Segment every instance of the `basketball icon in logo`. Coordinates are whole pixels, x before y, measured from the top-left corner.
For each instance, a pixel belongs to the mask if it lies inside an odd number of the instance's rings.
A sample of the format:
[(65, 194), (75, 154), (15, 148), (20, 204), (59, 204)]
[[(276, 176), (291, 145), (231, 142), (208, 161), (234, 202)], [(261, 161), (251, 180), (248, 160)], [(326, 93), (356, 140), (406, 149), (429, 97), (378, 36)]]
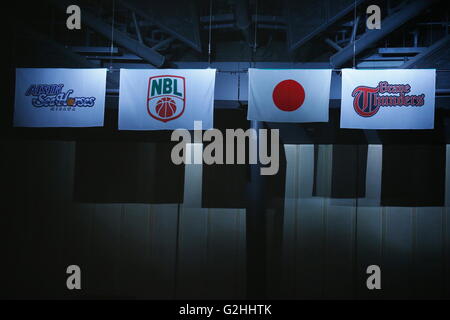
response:
[(156, 106), (156, 111), (158, 115), (162, 118), (169, 118), (173, 116), (176, 112), (176, 104), (174, 100), (172, 98), (168, 97), (164, 97), (157, 101)]
[(301, 107), (305, 99), (305, 91), (302, 85), (298, 82), (290, 79), (279, 82), (275, 87), (272, 94), (273, 101), (276, 107), (283, 111), (294, 111)]
[(163, 122), (167, 122), (179, 118), (183, 114), (185, 107), (185, 78), (180, 76), (166, 75), (162, 76), (149, 77), (149, 80), (147, 102), (147, 110), (149, 115), (155, 119)]
[(68, 98), (66, 102), (67, 104), (67, 106), (74, 106), (75, 104), (75, 99), (73, 98)]

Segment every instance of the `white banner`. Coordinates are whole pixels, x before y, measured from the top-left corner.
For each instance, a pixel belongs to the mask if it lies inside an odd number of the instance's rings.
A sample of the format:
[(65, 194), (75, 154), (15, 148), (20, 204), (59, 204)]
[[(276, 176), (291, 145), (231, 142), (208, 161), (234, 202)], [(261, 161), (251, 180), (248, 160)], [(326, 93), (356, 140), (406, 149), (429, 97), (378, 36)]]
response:
[(249, 85), (248, 120), (254, 120), (274, 122), (328, 122), (328, 116), (331, 76), (332, 70), (328, 69), (307, 70), (295, 69), (249, 69)]
[(434, 69), (420, 69), (366, 70), (344, 69), (342, 73), (341, 127), (342, 128), (375, 129), (434, 129), (435, 100), (435, 83), (436, 73)]
[(16, 74), (14, 126), (25, 127), (90, 127), (103, 126), (106, 88), (106, 69), (61, 69), (39, 68), (17, 68)]
[(216, 69), (148, 69), (144, 70), (128, 69), (121, 69), (120, 80), (119, 113), (119, 130), (172, 130), (181, 128), (190, 130), (194, 129), (194, 121), (202, 121), (202, 129), (206, 130), (213, 127), (213, 112), (215, 77)]

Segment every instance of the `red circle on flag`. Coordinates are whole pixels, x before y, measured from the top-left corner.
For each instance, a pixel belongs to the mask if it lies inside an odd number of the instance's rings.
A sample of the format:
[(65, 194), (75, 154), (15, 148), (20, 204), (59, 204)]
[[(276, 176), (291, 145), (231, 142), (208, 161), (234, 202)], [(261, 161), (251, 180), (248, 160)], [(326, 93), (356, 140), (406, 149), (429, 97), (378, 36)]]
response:
[(285, 111), (294, 111), (298, 109), (303, 103), (305, 99), (305, 92), (303, 86), (295, 80), (284, 80), (277, 84), (274, 89), (272, 94), (273, 100), (275, 104), (280, 110)]

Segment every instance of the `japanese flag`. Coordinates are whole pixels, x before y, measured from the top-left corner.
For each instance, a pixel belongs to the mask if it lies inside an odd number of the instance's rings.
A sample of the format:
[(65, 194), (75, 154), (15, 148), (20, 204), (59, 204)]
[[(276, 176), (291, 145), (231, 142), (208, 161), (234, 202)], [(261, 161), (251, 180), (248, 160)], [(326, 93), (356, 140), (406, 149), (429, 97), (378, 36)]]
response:
[(249, 87), (248, 120), (254, 120), (274, 122), (327, 122), (332, 69), (301, 70), (303, 69), (249, 69)]

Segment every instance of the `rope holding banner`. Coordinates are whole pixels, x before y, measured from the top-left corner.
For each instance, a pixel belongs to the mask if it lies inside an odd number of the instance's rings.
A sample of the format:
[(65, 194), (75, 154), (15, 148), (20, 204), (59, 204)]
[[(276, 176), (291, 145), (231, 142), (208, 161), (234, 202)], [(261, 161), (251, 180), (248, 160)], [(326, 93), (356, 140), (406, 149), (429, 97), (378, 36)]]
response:
[(352, 38), (353, 44), (353, 69), (355, 69), (356, 65), (356, 34), (357, 26), (355, 25), (357, 22), (357, 0), (354, 0), (354, 26), (355, 30), (353, 40)]
[(112, 71), (113, 66), (112, 64), (112, 60), (114, 48), (114, 37), (115, 19), (115, 0), (112, 0), (112, 14), (111, 33), (111, 37), (110, 56), (110, 66), (109, 71)]
[(257, 35), (258, 17), (258, 0), (256, 0), (255, 3), (255, 28), (254, 43), (253, 50), (256, 54), (257, 40)]
[(209, 19), (209, 32), (208, 39), (209, 37), (208, 44), (208, 65), (210, 68), (211, 64), (211, 47), (212, 29), (212, 0), (210, 0)]

